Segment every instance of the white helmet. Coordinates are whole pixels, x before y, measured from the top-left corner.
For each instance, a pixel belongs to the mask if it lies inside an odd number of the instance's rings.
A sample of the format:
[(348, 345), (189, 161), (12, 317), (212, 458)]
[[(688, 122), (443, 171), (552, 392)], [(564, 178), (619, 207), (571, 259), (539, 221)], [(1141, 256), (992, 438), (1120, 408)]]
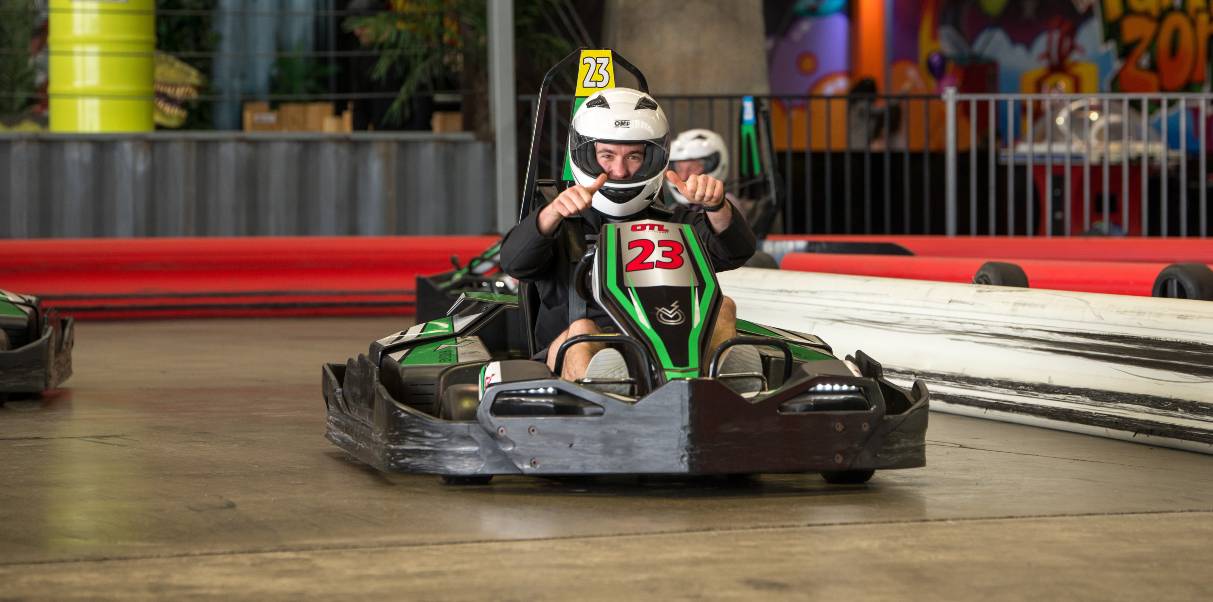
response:
[(622, 144), (644, 143), (645, 155), (641, 166), (628, 180), (608, 180), (592, 197), (592, 207), (600, 213), (616, 218), (624, 218), (640, 212), (651, 204), (661, 187), (668, 161), (669, 127), (664, 112), (648, 93), (626, 88), (613, 88), (597, 92), (588, 97), (574, 116), (569, 131), (568, 147), (572, 174), (577, 184), (584, 186), (591, 184), (604, 172), (597, 160), (595, 142)]
[[(692, 129), (680, 133), (671, 145), (670, 158), (670, 169), (675, 169), (674, 164), (680, 161), (691, 160), (703, 161), (704, 169), (703, 173), (724, 182), (728, 174), (729, 164), (729, 155), (727, 145), (721, 136), (713, 131), (705, 129)], [(666, 182), (668, 191), (674, 200), (685, 205), (688, 201), (673, 185)]]

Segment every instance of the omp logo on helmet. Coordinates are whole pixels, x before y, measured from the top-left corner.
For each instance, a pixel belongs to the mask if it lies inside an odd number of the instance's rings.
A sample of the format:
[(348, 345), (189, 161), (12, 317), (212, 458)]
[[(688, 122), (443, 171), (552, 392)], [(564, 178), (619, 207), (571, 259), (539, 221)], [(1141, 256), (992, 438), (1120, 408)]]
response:
[(677, 300), (667, 307), (660, 307), (656, 308), (656, 318), (659, 323), (671, 326), (681, 325), (685, 320), (685, 314), (679, 307)]
[(616, 128), (630, 128), (630, 120), (621, 119), (615, 121), (614, 124)]

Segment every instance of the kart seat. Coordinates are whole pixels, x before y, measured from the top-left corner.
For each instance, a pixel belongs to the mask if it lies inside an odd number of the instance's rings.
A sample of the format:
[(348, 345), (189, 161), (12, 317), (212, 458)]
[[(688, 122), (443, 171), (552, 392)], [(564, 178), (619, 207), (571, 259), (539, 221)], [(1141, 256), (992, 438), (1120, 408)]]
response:
[(545, 363), (537, 361), (521, 359), (517, 360), (507, 360), (499, 362), (500, 378), (499, 382), (503, 383), (553, 378), (552, 374)]
[(474, 384), (480, 369), (491, 357), (486, 347), (475, 337), (461, 338), (459, 340), (458, 352), (461, 363), (453, 364), (400, 364), (385, 357), (380, 368), (380, 380), (391, 396), (399, 402), (431, 415), (437, 415), (438, 401), (445, 386), (465, 382)]
[(0, 315), (0, 328), (6, 336), (9, 345), (0, 348), (0, 350), (11, 349), (17, 349), (41, 337), (40, 321), (24, 314), (15, 316)]
[(438, 377), (448, 366), (443, 364), (425, 365), (402, 365), (387, 359), (380, 371), (380, 382), (392, 398), (401, 403), (428, 414), (433, 414), (435, 387)]

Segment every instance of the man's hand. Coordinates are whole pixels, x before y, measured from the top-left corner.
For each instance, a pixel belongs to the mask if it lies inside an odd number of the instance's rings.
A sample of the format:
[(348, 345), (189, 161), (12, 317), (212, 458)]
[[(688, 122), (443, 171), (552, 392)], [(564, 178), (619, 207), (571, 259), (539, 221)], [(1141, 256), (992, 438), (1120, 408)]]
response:
[(690, 175), (685, 182), (675, 171), (668, 170), (665, 175), (668, 180), (674, 185), (689, 203), (708, 209), (719, 207), (724, 200), (724, 185), (722, 181), (705, 174)]
[(722, 181), (705, 174), (693, 175), (684, 180), (675, 172), (671, 170), (666, 172), (666, 177), (692, 205), (696, 205), (706, 210), (713, 210), (705, 214), (710, 225), (716, 233), (723, 232), (732, 223), (732, 206), (725, 198), (724, 185)]
[(566, 189), (551, 202), (541, 210), (537, 218), (539, 232), (545, 236), (551, 236), (555, 231), (563, 219), (575, 216), (585, 209), (590, 207), (593, 195), (604, 185), (608, 178), (607, 174), (603, 173), (591, 184), (587, 186), (574, 185)]

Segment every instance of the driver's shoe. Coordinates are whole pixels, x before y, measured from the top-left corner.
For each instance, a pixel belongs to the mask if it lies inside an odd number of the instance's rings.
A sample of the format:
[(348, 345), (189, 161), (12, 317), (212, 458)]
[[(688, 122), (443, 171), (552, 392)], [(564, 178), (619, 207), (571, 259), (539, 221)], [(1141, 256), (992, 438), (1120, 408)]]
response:
[(756, 347), (749, 345), (739, 345), (727, 349), (721, 359), (719, 372), (721, 382), (741, 395), (756, 393), (763, 390), (765, 383), (761, 356)]
[(632, 386), (626, 383), (608, 382), (594, 382), (598, 381), (619, 381), (631, 378), (624, 358), (618, 350), (611, 348), (606, 348), (597, 352), (588, 363), (582, 385), (603, 392), (626, 396), (631, 393)]

